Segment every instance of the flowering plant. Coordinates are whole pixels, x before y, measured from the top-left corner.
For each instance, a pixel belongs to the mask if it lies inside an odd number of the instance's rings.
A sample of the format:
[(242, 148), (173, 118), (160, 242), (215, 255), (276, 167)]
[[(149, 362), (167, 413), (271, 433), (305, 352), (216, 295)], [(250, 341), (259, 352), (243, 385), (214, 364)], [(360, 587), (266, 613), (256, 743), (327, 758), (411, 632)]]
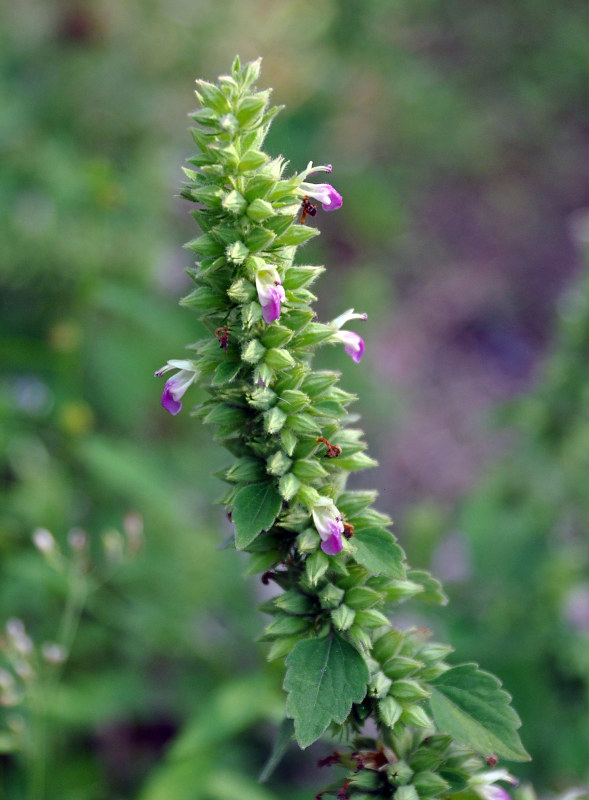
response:
[(330, 184), (307, 181), (313, 174), (333, 168), (308, 166), (303, 172), (285, 177), (287, 162), (281, 157), (272, 159), (260, 148), (278, 108), (269, 106), (270, 92), (255, 89), (261, 61), (241, 65), (236, 58), (230, 74), (219, 77), (218, 85), (198, 80), (196, 95), (202, 107), (191, 115), (197, 125), (191, 131), (199, 152), (189, 160), (182, 196), (198, 206), (192, 213), (203, 233), (186, 245), (199, 259), (189, 273), (196, 287), (181, 303), (199, 312), (208, 335), (190, 346), (192, 359), (170, 360), (156, 375), (178, 370), (165, 384), (161, 404), (173, 415), (182, 409), (182, 398), (193, 383), (206, 387), (209, 397), (191, 412), (217, 428), (216, 436), (234, 457), (222, 475), (229, 487), (223, 499), (235, 529), (235, 547), (250, 554), (249, 574), (261, 573), (264, 584), (273, 581), (283, 592), (263, 604), (262, 610), (273, 617), (262, 638), (271, 643), (268, 659), (286, 659), (286, 717), (271, 764), (279, 762), (280, 751), (294, 737), (303, 749), (327, 732), (341, 737), (350, 748), (322, 760), (325, 765), (341, 765), (347, 774), (321, 794), (341, 798), (414, 800), (462, 793), (462, 797), (500, 798), (506, 793), (496, 783), (515, 780), (503, 769), (494, 769), (499, 759), (528, 760), (517, 733), (520, 722), (498, 680), (471, 663), (451, 666), (446, 660), (453, 648), (430, 641), (425, 629), (393, 627), (389, 616), (396, 606), (412, 598), (431, 603), (446, 602), (439, 583), (429, 573), (411, 568), (389, 528), (392, 520), (372, 507), (376, 492), (346, 490), (348, 473), (374, 466), (348, 407), (356, 398), (338, 386), (338, 372), (313, 370), (312, 356), (318, 346), (339, 342), (357, 363), (366, 349), (360, 335), (342, 327), (366, 315), (349, 310), (327, 325), (317, 321), (311, 305), (316, 299), (309, 288), (325, 268), (294, 263), (297, 248), (319, 232), (305, 222), (318, 214), (314, 199), (328, 212), (342, 207), (342, 195)]

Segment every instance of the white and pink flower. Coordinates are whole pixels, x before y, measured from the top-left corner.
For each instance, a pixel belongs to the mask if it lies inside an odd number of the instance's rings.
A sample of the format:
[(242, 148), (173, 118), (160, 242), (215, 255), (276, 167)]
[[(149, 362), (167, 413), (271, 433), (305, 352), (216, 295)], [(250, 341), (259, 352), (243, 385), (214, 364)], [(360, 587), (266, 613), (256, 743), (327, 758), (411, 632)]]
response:
[(276, 269), (272, 267), (266, 267), (259, 270), (256, 276), (256, 287), (259, 301), (262, 307), (262, 316), (266, 323), (271, 323), (280, 318), (281, 310), (281, 304), (285, 299), (285, 292), (281, 282), (280, 277)]
[(315, 504), (312, 508), (313, 521), (322, 541), (321, 548), (327, 555), (335, 555), (343, 549), (342, 536), (344, 530), (343, 518), (332, 500), (326, 498), (319, 503)]
[(306, 168), (301, 174), (303, 180), (300, 184), (300, 192), (305, 196), (312, 198), (321, 202), (323, 210), (330, 211), (339, 209), (343, 203), (342, 197), (332, 185), (325, 183), (317, 184), (309, 183), (303, 179), (318, 172), (324, 172), (331, 173), (332, 169), (332, 165), (327, 165), (314, 167), (311, 161)]
[(342, 326), (351, 319), (359, 319), (365, 321), (368, 316), (364, 313), (355, 313), (353, 308), (348, 310), (332, 321), (331, 325), (335, 328), (335, 332), (333, 336), (332, 341), (340, 342), (344, 344), (344, 349), (347, 354), (351, 356), (355, 363), (359, 363), (365, 351), (365, 344), (361, 336), (354, 332), (341, 330)]
[(166, 381), (162, 395), (161, 403), (164, 409), (174, 416), (179, 413), (182, 408), (182, 404), (181, 399), (191, 384), (195, 382), (198, 377), (198, 373), (195, 363), (189, 360), (169, 360), (166, 365), (155, 372), (155, 377), (160, 377), (167, 372), (174, 369), (179, 371)]
[(470, 778), (469, 782), (471, 787), (479, 796), (483, 800), (511, 800), (509, 793), (502, 787), (495, 785), (499, 781), (503, 781), (513, 786), (517, 786), (519, 781), (504, 769), (496, 769), (488, 772), (477, 774)]

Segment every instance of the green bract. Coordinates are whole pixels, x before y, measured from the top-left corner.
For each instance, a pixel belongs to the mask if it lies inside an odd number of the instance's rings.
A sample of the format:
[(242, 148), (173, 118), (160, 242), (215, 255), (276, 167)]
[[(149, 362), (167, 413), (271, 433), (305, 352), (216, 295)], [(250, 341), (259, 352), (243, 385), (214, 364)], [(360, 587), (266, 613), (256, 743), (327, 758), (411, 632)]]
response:
[[(358, 334), (340, 329), (351, 319), (365, 317), (350, 309), (328, 325), (317, 322), (311, 305), (316, 298), (309, 289), (324, 267), (295, 264), (296, 249), (319, 231), (308, 224), (322, 213), (308, 198), (317, 199), (327, 211), (341, 206), (341, 195), (329, 184), (309, 184), (306, 179), (321, 167), (288, 176), (283, 157), (272, 158), (261, 150), (271, 122), (279, 108), (270, 106), (270, 92), (256, 90), (260, 60), (242, 66), (237, 58), (229, 75), (220, 77), (217, 85), (198, 80), (196, 93), (202, 108), (191, 115), (197, 127), (191, 129), (198, 151), (190, 162), (181, 196), (198, 205), (193, 214), (203, 232), (186, 245), (200, 259), (189, 273), (196, 287), (181, 303), (196, 311), (209, 334), (192, 346), (191, 362), (171, 361), (165, 369), (181, 369), (166, 382), (162, 403), (172, 414), (179, 411), (182, 396), (193, 381), (206, 388), (209, 395), (192, 413), (216, 427), (216, 437), (234, 457), (220, 475), (230, 485), (223, 499), (234, 523), (236, 547), (251, 554), (248, 573), (264, 572), (263, 581), (273, 580), (284, 592), (262, 607), (273, 617), (262, 638), (272, 643), (268, 658), (286, 658), (287, 715), (295, 722), (283, 728), (277, 751), (264, 775), (274, 767), (291, 733), (304, 748), (329, 729), (347, 736), (354, 755), (333, 757), (349, 768), (346, 797), (395, 798), (433, 797), (467, 788), (472, 777), (487, 769), (483, 759), (493, 752), (514, 760), (528, 759), (516, 732), (519, 721), (498, 681), (470, 664), (451, 668), (444, 660), (452, 648), (430, 643), (423, 629), (396, 630), (388, 619), (394, 606), (416, 596), (427, 602), (445, 603), (440, 584), (425, 571), (410, 570), (390, 528), (391, 520), (371, 507), (377, 493), (345, 489), (348, 473), (375, 465), (347, 408), (356, 398), (338, 387), (339, 373), (313, 370), (313, 352), (323, 344), (341, 342), (355, 362), (361, 359), (365, 346)], [(368, 717), (374, 720), (377, 736), (366, 740), (361, 733)]]

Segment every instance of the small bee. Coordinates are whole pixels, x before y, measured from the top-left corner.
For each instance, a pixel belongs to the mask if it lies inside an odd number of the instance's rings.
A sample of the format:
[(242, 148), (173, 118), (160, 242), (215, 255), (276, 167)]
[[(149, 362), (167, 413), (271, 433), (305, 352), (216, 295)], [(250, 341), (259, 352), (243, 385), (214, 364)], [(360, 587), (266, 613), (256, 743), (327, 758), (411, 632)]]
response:
[(225, 326), (215, 329), (215, 336), (218, 340), (222, 349), (227, 352), (228, 343), (228, 339), (230, 328)]
[(354, 527), (351, 523), (347, 522), (343, 522), (344, 530), (343, 532), (345, 537), (349, 540), (354, 534)]
[(305, 222), (307, 215), (314, 217), (317, 213), (317, 205), (310, 202), (308, 196), (305, 196), (302, 201), (301, 208), (301, 213), (300, 224), (305, 224)]

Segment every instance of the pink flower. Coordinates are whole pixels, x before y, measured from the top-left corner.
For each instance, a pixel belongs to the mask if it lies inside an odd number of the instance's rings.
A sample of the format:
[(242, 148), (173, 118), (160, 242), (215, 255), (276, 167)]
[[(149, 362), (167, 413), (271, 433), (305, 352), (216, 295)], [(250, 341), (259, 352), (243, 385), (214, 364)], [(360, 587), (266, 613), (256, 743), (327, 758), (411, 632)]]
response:
[(285, 299), (285, 292), (276, 269), (270, 267), (259, 270), (256, 276), (256, 286), (259, 301), (262, 307), (262, 315), (265, 322), (269, 324), (280, 318), (281, 310), (281, 304)]
[(342, 541), (342, 536), (344, 529), (343, 521), (340, 513), (333, 502), (327, 498), (323, 501), (313, 506), (312, 511), (313, 520), (316, 528), (322, 540), (321, 549), (327, 554), (334, 555), (340, 552), (343, 548)]
[(169, 413), (175, 416), (179, 413), (182, 408), (182, 404), (181, 399), (190, 385), (198, 378), (198, 372), (193, 361), (186, 360), (169, 360), (165, 366), (155, 372), (155, 377), (160, 377), (167, 372), (173, 369), (179, 370), (175, 375), (167, 380), (162, 395), (161, 404)]
[(300, 191), (303, 195), (317, 200), (322, 203), (323, 210), (329, 211), (339, 209), (343, 203), (342, 197), (332, 185), (327, 183), (317, 184), (307, 182), (303, 179), (317, 172), (326, 172), (330, 173), (333, 170), (331, 165), (313, 167), (312, 162), (309, 162), (308, 166), (299, 176), (304, 180), (300, 184)]
[(364, 341), (357, 333), (349, 331), (338, 331), (333, 338), (336, 341), (343, 342), (345, 352), (349, 354), (356, 363), (359, 363), (364, 353), (365, 347)]
[(352, 319), (359, 319), (365, 321), (368, 316), (364, 313), (355, 313), (353, 308), (348, 310), (332, 321), (331, 325), (336, 329), (332, 341), (343, 342), (345, 351), (351, 356), (355, 363), (359, 363), (364, 353), (365, 347), (363, 339), (355, 332), (341, 330), (341, 327), (348, 321)]

